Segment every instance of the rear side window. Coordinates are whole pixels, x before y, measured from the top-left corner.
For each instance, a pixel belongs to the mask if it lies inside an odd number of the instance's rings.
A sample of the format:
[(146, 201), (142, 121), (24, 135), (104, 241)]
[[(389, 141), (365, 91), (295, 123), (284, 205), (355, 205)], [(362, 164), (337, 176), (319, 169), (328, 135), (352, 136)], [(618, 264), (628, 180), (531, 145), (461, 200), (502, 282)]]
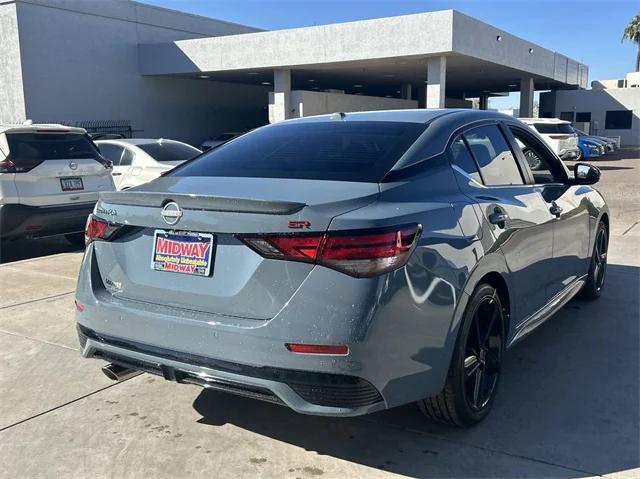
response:
[(472, 178), (479, 183), (483, 183), (475, 162), (461, 136), (459, 137), (451, 144), (450, 151), (450, 156), (452, 164), (457, 166), (465, 172)]
[(123, 147), (116, 145), (103, 143), (98, 145), (100, 151), (104, 157), (112, 162), (114, 166), (119, 166), (123, 150)]
[(515, 158), (502, 133), (497, 125), (489, 125), (475, 128), (465, 133), (464, 136), (475, 159), (480, 168), (484, 181), (486, 185), (498, 185), (523, 184), (523, 180)]
[(570, 124), (566, 123), (535, 123), (534, 126), (537, 131), (542, 134), (574, 134), (573, 130)]
[(200, 158), (175, 170), (169, 176), (212, 176), (286, 178), (366, 182), (380, 182), (389, 171), (426, 128), (426, 124), (401, 122), (346, 121), (336, 120), (331, 122), (285, 123), (265, 127), (246, 134), (205, 154)]
[(185, 161), (193, 158), (201, 153), (200, 150), (185, 144), (179, 143), (167, 142), (159, 142), (135, 145), (144, 151), (157, 161), (163, 162), (166, 161)]
[(18, 161), (22, 160), (29, 161), (59, 160), (80, 159), (95, 159), (99, 156), (99, 152), (91, 141), (85, 136), (80, 134), (60, 133), (10, 133), (6, 134), (10, 155), (13, 161)]

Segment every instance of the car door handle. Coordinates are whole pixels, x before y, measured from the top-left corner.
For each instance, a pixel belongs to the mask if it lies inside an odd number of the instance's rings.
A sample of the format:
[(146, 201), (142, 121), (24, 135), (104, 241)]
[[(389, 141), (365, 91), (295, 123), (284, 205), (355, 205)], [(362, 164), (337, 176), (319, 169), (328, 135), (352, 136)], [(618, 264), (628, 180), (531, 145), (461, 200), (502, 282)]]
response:
[(122, 172), (112, 172), (112, 176), (121, 176), (122, 174)]
[(562, 207), (561, 207), (555, 203), (552, 203), (552, 204), (549, 210), (551, 214), (552, 214), (557, 217), (561, 217), (560, 216), (563, 210)]
[(509, 218), (507, 214), (503, 211), (498, 208), (496, 208), (493, 213), (488, 216), (488, 221), (492, 224), (498, 225), (499, 227), (503, 228), (505, 223)]

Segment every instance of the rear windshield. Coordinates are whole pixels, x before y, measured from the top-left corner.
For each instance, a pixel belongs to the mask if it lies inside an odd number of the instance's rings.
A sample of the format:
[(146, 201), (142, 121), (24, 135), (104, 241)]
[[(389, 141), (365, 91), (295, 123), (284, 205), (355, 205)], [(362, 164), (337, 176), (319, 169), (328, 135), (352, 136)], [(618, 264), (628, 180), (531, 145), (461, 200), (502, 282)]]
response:
[(573, 134), (574, 132), (570, 124), (566, 123), (552, 124), (554, 123), (534, 123), (535, 128), (539, 133), (546, 134)]
[(262, 128), (246, 134), (207, 153), (201, 157), (173, 171), (170, 176), (211, 176), (285, 178), (371, 182), (379, 182), (426, 128), (426, 124), (401, 122), (341, 121), (331, 122), (285, 123)]
[(136, 146), (143, 150), (157, 161), (163, 162), (166, 161), (185, 161), (193, 158), (201, 153), (198, 149), (186, 144), (170, 142), (155, 142), (157, 143), (137, 144)]
[(9, 133), (6, 135), (12, 160), (48, 160), (81, 159), (87, 158), (94, 159), (98, 157), (99, 153), (95, 146), (87, 136), (81, 134), (63, 133)]

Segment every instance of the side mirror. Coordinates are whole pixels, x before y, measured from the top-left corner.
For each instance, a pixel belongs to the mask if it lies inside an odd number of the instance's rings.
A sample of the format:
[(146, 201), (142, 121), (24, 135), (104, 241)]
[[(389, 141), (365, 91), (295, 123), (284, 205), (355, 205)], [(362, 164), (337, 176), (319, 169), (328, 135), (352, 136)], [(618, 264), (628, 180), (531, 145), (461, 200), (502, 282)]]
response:
[(586, 163), (576, 163), (574, 166), (574, 178), (572, 182), (573, 184), (588, 185), (596, 184), (599, 180), (601, 175), (601, 171), (596, 167)]

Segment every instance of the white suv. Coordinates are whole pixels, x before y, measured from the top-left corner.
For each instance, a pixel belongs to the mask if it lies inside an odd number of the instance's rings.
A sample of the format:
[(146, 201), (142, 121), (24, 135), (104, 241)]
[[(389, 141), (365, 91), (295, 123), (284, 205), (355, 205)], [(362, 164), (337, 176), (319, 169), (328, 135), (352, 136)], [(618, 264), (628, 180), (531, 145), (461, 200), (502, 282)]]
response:
[(572, 127), (570, 122), (553, 118), (519, 118), (519, 120), (526, 124), (532, 129), (537, 132), (558, 156), (564, 160), (574, 159), (579, 157), (579, 153), (578, 138)]
[(100, 192), (115, 190), (111, 175), (112, 163), (102, 157), (84, 129), (59, 125), (25, 124), (26, 125), (0, 126), (0, 240), (30, 237), (40, 237), (63, 234), (74, 244), (84, 242), (83, 232), (86, 219), (93, 209)]

